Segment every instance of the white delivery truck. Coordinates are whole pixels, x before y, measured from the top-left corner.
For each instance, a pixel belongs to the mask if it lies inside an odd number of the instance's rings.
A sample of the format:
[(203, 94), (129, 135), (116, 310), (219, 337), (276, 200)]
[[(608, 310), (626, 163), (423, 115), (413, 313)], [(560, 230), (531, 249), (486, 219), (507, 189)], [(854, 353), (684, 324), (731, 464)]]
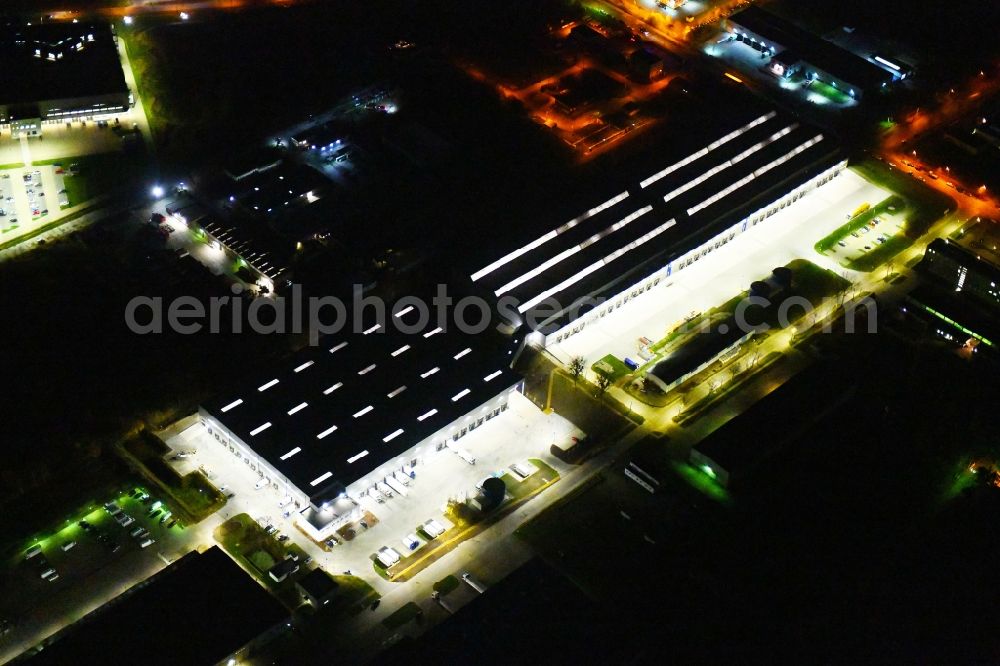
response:
[(404, 486), (400, 483), (392, 476), (387, 476), (385, 482), (393, 491), (397, 492), (400, 496), (405, 497), (408, 493)]
[(485, 592), (487, 588), (483, 584), (472, 577), (470, 573), (466, 572), (462, 574), (462, 580), (464, 581), (471, 587), (481, 594)]

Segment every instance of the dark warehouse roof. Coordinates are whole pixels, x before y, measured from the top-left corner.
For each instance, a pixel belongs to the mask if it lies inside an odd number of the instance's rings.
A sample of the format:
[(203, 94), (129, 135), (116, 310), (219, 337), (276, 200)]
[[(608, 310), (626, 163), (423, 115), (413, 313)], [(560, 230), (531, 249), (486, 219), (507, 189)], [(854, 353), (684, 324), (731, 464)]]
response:
[[(339, 490), (391, 460), (515, 384), (520, 378), (508, 367), (509, 359), (500, 352), (487, 349), (475, 336), (444, 330), (432, 323), (411, 334), (400, 332), (394, 321), (378, 328), (376, 323), (360, 332), (334, 336), (319, 346), (307, 348), (270, 370), (260, 372), (258, 380), (239, 386), (202, 406), (317, 504), (335, 497)], [(410, 327), (416, 324), (417, 310), (399, 316), (387, 315)]]

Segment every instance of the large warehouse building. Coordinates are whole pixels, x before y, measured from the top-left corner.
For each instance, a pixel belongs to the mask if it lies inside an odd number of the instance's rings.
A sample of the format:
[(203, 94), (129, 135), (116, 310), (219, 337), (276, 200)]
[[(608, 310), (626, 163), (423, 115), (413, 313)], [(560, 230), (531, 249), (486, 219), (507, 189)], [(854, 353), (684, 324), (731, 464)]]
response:
[(10, 124), (14, 136), (41, 134), (43, 122), (65, 122), (123, 113), (130, 108), (130, 92), (126, 83), (117, 48), (117, 39), (109, 23), (68, 23), (64, 22), (35, 25), (8, 25), (0, 28), (0, 68), (4, 73), (3, 84), (0, 88), (0, 124)]
[(774, 213), (837, 176), (847, 165), (835, 140), (787, 115), (751, 104), (728, 107), (719, 122), (705, 120), (663, 147), (660, 153), (667, 156), (665, 167), (561, 225), (512, 245), (507, 252), (470, 275), (473, 282), (497, 299), (512, 298), (517, 305), (512, 327), (532, 329), (527, 342), (543, 347), (560, 342), (629, 301), (669, 286), (669, 278), (738, 236), (752, 226), (765, 223)]
[(434, 455), (446, 455), (469, 432), (506, 410), (511, 392), (521, 389), (521, 379), (508, 367), (505, 354), (488, 350), (471, 336), (445, 331), (431, 323), (419, 333), (401, 334), (396, 323), (415, 327), (417, 313), (410, 307), (393, 316), (396, 321), (368, 327), (363, 333), (347, 334), (318, 347), (309, 348), (253, 382), (200, 408), (201, 423), (218, 443), (258, 474), (264, 482), (287, 494), (299, 511), (298, 523), (311, 536), (320, 541), (361, 515), (357, 499), (378, 483), (398, 484)]

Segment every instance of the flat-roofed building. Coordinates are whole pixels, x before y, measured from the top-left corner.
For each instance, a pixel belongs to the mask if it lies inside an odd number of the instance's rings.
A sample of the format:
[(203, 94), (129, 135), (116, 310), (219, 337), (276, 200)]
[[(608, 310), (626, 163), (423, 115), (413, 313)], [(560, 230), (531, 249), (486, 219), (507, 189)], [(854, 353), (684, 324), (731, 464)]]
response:
[(871, 61), (801, 28), (795, 24), (756, 6), (750, 6), (728, 17), (726, 26), (732, 37), (755, 48), (769, 59), (766, 64), (772, 73), (783, 78), (800, 75), (810, 80), (818, 80), (841, 90), (851, 97), (861, 99), (864, 95), (876, 92), (905, 77), (907, 69), (879, 55), (873, 55)]
[(932, 241), (928, 246), (921, 264), (921, 269), (943, 281), (956, 292), (964, 292), (971, 295), (975, 299), (993, 308), (1000, 308), (1000, 268), (977, 254), (949, 240), (939, 238)]
[(131, 104), (131, 95), (125, 80), (117, 47), (117, 39), (110, 24), (97, 22), (79, 23), (62, 22), (33, 25), (7, 25), (0, 28), (0, 68), (4, 73), (3, 84), (0, 88), (0, 124), (9, 124), (15, 137), (22, 135), (34, 136), (42, 133), (43, 122), (62, 122), (110, 116), (128, 111)]
[[(216, 546), (202, 552), (192, 551), (46, 640), (44, 647), (33, 656), (22, 659), (25, 663), (38, 665), (143, 663), (158, 666), (209, 666), (241, 661), (289, 627), (290, 614), (279, 601), (258, 584), (227, 554)], [(159, 640), (152, 646), (151, 629), (168, 621), (177, 640)], [(219, 608), (208, 622), (204, 614), (192, 610)]]
[(305, 350), (272, 369), (260, 372), (259, 378), (204, 404), (200, 409), (201, 422), (218, 443), (270, 485), (291, 497), (298, 513), (297, 523), (311, 536), (320, 541), (361, 515), (356, 499), (369, 493), (376, 484), (409, 476), (435, 456), (444, 453), (469, 432), (506, 410), (511, 393), (522, 388), (522, 379), (511, 370), (503, 350), (490, 350), (474, 337), (429, 324), (410, 334), (399, 333), (418, 324), (419, 312), (405, 307), (389, 322), (369, 326), (362, 332), (342, 335)]
[(605, 200), (601, 200), (560, 225), (524, 239), (513, 239), (470, 276), (475, 285), (498, 300), (498, 307), (514, 328), (526, 327), (529, 343), (544, 347), (561, 341), (631, 300), (653, 290), (669, 286), (671, 277), (758, 224), (765, 224), (772, 215), (837, 176), (847, 166), (837, 141), (787, 115), (739, 96), (739, 105), (729, 108), (720, 120), (683, 128), (691, 129), (662, 147), (664, 167), (638, 182), (631, 182)]

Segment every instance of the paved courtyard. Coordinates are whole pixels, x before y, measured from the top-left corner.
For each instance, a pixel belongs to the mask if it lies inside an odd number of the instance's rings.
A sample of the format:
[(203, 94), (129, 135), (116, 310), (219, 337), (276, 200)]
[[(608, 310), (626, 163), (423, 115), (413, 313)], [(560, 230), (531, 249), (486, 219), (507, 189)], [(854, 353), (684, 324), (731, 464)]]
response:
[(885, 199), (890, 193), (868, 182), (847, 168), (835, 179), (792, 204), (692, 265), (673, 275), (667, 284), (629, 301), (598, 322), (588, 324), (584, 330), (547, 349), (563, 363), (576, 356), (583, 356), (590, 364), (610, 353), (622, 358), (630, 357), (637, 361), (638, 339), (643, 336), (656, 341), (691, 313), (704, 311), (725, 302), (748, 288), (751, 282), (767, 275), (775, 267), (784, 265), (797, 258), (804, 258), (850, 279), (854, 276), (835, 261), (815, 252), (814, 243), (845, 223), (846, 215), (865, 202), (874, 204)]
[(293, 517), (283, 518), (279, 504), (282, 499), (279, 492), (269, 488), (255, 489), (259, 477), (225, 450), (197, 423), (166, 441), (174, 451), (191, 455), (173, 462), (182, 473), (201, 468), (217, 486), (235, 494), (224, 509), (223, 518), (245, 512), (265, 524), (272, 524), (301, 546), (324, 568), (332, 572), (351, 571), (382, 591), (394, 585), (378, 577), (371, 564), (371, 556), (385, 544), (402, 553), (405, 549), (401, 539), (427, 520), (435, 518), (447, 526), (443, 513), (449, 498), (464, 498), (487, 476), (501, 474), (510, 465), (531, 457), (540, 459), (562, 473), (568, 468), (549, 453), (551, 445), (583, 434), (568, 421), (557, 414), (546, 415), (520, 394), (513, 394), (509, 409), (466, 436), (459, 443), (478, 460), (473, 466), (449, 450), (442, 451), (415, 468), (416, 476), (406, 488), (406, 497), (396, 493), (381, 504), (367, 498), (362, 500), (364, 508), (376, 516), (378, 522), (366, 530), (361, 529), (353, 540), (327, 551), (311, 541), (294, 526)]

